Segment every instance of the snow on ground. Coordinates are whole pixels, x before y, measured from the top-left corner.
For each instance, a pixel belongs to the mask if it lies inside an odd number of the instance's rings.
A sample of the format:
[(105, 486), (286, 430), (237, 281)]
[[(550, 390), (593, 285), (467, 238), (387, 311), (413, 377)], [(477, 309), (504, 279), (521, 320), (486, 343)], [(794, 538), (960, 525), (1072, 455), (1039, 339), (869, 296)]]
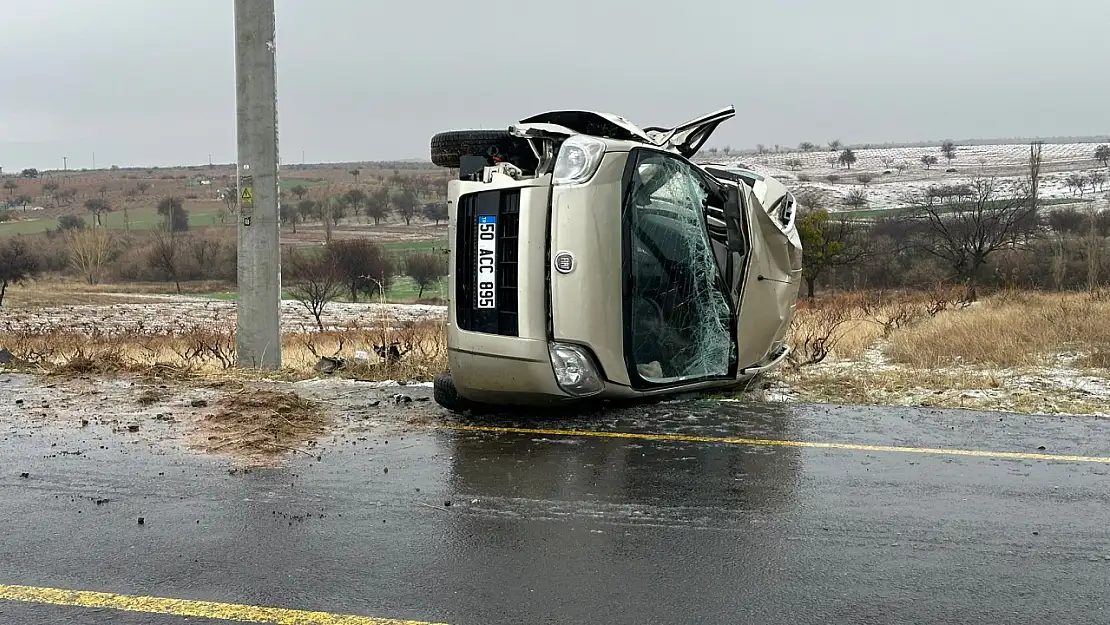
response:
[[(1014, 186), (1027, 174), (1029, 144), (1003, 145), (959, 146), (952, 162), (948, 163), (937, 146), (927, 147), (852, 149), (858, 160), (850, 170), (837, 164), (838, 152), (815, 150), (807, 153), (799, 151), (717, 157), (712, 162), (745, 166), (759, 173), (780, 179), (798, 193), (811, 189), (824, 194), (832, 201), (829, 210), (849, 210), (840, 203), (853, 189), (865, 188), (869, 201), (868, 209), (895, 208), (905, 206), (907, 193), (922, 190), (931, 186), (969, 183), (975, 175), (995, 176), (1004, 186)], [(1040, 197), (1047, 200), (1073, 198), (1077, 201), (1097, 199), (1103, 207), (1110, 206), (1107, 196), (1110, 184), (1104, 183), (1095, 187), (1088, 185), (1081, 191), (1068, 187), (1067, 178), (1076, 172), (1086, 176), (1098, 172), (1110, 176), (1110, 170), (1094, 159), (1095, 143), (1072, 143), (1068, 144), (1044, 144), (1042, 152), (1042, 175), (1039, 190)], [(926, 170), (921, 161), (924, 155), (935, 155), (940, 161)], [(874, 178), (865, 186), (856, 178), (862, 173)], [(800, 161), (800, 166), (791, 167), (793, 161)]]
[[(1018, 370), (957, 366), (922, 371), (890, 362), (879, 343), (854, 360), (831, 360), (793, 372), (780, 371), (771, 375), (762, 390), (764, 400), (774, 402), (862, 403), (884, 405), (917, 405), (1050, 414), (1073, 414), (1110, 416), (1110, 372), (1087, 371), (1074, 367), (1078, 354), (1060, 354), (1053, 366)], [(169, 333), (201, 327), (232, 329), (235, 323), (235, 303), (174, 296), (150, 297), (149, 303), (52, 307), (11, 313), (0, 325), (0, 331), (68, 329), (74, 331)], [(360, 303), (331, 303), (324, 313), (324, 324), (328, 328), (396, 326), (401, 323), (445, 319), (446, 310), (444, 306)], [(316, 323), (300, 302), (282, 302), (282, 322), (286, 331), (311, 330)], [(380, 385), (391, 387), (402, 383), (387, 380)]]
[(859, 360), (830, 360), (793, 374), (778, 373), (763, 395), (770, 402), (831, 402), (944, 407), (1057, 415), (1078, 415), (1110, 417), (1110, 372), (1081, 370), (1074, 367), (1078, 354), (1059, 354), (1054, 365), (1017, 370), (1012, 369), (959, 366), (921, 370), (892, 363), (885, 357), (882, 344), (871, 347)]
[[(236, 322), (236, 303), (229, 301), (218, 301), (172, 296), (151, 299), (151, 303), (48, 307), (10, 313), (0, 325), (0, 331), (23, 331), (42, 328), (84, 331), (92, 329), (108, 332), (143, 332), (164, 333), (200, 327), (233, 328)], [(380, 327), (385, 321), (392, 324), (446, 319), (445, 306), (333, 302), (328, 304), (322, 317), (325, 327)], [(315, 320), (301, 303), (289, 300), (281, 302), (282, 326), (289, 331), (315, 328)]]

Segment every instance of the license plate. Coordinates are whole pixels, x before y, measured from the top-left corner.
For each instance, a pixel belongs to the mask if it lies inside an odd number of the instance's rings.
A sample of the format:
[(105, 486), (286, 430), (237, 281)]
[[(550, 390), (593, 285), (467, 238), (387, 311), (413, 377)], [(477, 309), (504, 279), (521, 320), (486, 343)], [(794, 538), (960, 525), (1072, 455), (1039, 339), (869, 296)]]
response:
[(496, 297), (496, 264), (497, 230), (497, 215), (478, 215), (477, 232), (477, 301), (476, 308), (481, 309), (493, 309), (497, 308)]

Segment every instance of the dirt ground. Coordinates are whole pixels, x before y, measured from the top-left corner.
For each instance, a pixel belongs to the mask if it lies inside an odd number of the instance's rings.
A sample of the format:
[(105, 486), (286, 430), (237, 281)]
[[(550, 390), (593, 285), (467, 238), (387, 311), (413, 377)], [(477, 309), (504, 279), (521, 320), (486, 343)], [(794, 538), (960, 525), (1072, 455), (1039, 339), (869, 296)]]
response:
[[(402, 434), (446, 415), (431, 399), (431, 387), (425, 384), (373, 383), (341, 379), (319, 379), (297, 382), (221, 379), (188, 381), (142, 376), (128, 376), (64, 378), (0, 372), (0, 436), (16, 435), (28, 428), (89, 429), (89, 443), (143, 446), (161, 452), (183, 452), (210, 455), (226, 462), (233, 469), (275, 465), (296, 454), (317, 457), (316, 446), (324, 440), (379, 435), (383, 432)], [(77, 453), (81, 450), (58, 449), (57, 454)]]

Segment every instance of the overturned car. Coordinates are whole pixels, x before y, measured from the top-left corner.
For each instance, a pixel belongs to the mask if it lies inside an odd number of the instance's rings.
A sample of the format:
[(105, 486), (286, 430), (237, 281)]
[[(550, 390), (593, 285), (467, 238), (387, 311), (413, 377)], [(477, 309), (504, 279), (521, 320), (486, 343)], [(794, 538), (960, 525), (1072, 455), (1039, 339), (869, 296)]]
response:
[(736, 385), (781, 364), (790, 351), (785, 339), (795, 308), (801, 273), (801, 244), (795, 228), (795, 199), (782, 183), (740, 166), (696, 164), (691, 160), (720, 123), (736, 115), (730, 106), (673, 128), (639, 128), (618, 116), (586, 111), (554, 111), (527, 118), (503, 131), (478, 130), (441, 132), (430, 139), (433, 163), (459, 171), (449, 185), (449, 371), (436, 377), (434, 397), (439, 404), (456, 411), (495, 406), (540, 406), (590, 399), (623, 400)]

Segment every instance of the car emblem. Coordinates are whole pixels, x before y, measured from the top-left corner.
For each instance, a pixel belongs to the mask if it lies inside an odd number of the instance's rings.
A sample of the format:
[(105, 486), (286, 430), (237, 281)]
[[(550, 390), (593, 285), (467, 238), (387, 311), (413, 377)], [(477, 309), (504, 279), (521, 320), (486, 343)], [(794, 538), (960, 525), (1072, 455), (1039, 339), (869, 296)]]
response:
[(554, 266), (557, 271), (562, 274), (569, 274), (574, 270), (575, 262), (573, 255), (568, 252), (559, 252), (554, 259)]

